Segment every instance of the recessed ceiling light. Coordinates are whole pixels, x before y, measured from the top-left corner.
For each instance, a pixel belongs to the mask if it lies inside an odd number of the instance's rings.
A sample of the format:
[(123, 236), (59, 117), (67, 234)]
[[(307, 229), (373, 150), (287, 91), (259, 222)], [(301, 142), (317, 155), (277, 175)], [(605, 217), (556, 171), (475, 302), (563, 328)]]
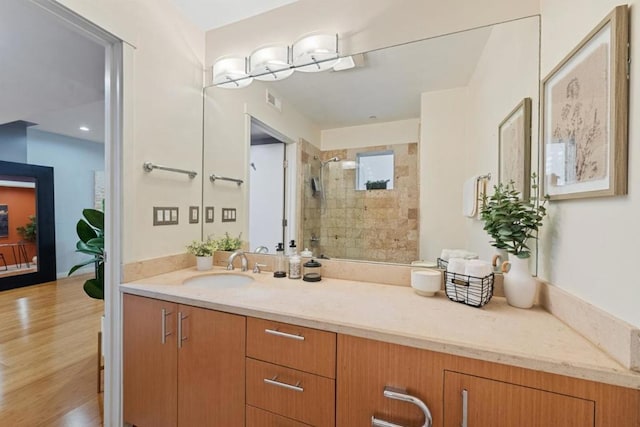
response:
[(86, 132), (91, 131), (89, 130), (91, 129), (86, 126), (81, 126), (80, 125), (79, 130)]

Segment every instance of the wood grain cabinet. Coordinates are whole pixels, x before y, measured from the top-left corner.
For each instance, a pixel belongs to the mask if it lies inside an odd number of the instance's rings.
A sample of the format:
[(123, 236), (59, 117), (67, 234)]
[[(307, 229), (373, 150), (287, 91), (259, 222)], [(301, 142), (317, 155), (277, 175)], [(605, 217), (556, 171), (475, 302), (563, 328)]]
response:
[(247, 318), (247, 357), (246, 361), (247, 375), (246, 393), (247, 409), (247, 427), (296, 427), (303, 426), (330, 427), (335, 425), (335, 381), (336, 335), (333, 333), (281, 323), (252, 318)]
[(141, 427), (185, 426), (244, 427), (245, 353), (245, 317), (126, 294), (124, 298), (123, 367), (123, 400), (124, 422)]
[(530, 427), (547, 426), (570, 427), (640, 427), (640, 390), (636, 390), (527, 369), (338, 334), (337, 359), (337, 401), (336, 418), (338, 427), (372, 427), (372, 417), (406, 427), (428, 426), (424, 412), (415, 402), (394, 399), (393, 395), (385, 394), (385, 389), (400, 389), (404, 394), (415, 397), (426, 405), (432, 417), (433, 426), (456, 427)]
[(590, 400), (484, 378), (447, 371), (445, 375), (444, 404), (445, 403), (444, 426), (459, 427), (489, 426), (496, 427), (527, 427), (550, 426), (594, 427), (595, 402)]

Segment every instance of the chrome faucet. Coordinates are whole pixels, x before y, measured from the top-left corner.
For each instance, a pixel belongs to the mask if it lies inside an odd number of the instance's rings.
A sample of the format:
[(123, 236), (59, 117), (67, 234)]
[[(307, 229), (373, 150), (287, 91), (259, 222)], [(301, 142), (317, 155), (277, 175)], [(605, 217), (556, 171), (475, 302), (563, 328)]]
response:
[(245, 254), (242, 250), (236, 250), (230, 255), (228, 259), (228, 263), (226, 269), (230, 271), (235, 269), (234, 268), (233, 263), (236, 257), (239, 256), (241, 257), (241, 271), (245, 273), (248, 269), (248, 260)]

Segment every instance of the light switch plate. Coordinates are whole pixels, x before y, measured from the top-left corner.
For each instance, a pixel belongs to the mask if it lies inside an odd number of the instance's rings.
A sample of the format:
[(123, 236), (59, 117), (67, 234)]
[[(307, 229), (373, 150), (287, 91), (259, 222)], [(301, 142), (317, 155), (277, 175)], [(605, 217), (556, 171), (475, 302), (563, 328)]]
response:
[(234, 208), (222, 208), (222, 222), (236, 222), (236, 209)]
[(153, 207), (153, 226), (168, 225), (177, 225), (179, 221), (179, 207)]

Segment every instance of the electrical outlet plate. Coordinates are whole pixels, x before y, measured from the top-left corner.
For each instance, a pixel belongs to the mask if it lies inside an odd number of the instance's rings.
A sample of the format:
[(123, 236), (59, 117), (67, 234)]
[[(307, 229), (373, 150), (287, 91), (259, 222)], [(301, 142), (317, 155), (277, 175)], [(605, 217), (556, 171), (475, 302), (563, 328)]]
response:
[(213, 223), (214, 221), (214, 207), (212, 206), (209, 206), (205, 207), (205, 222), (208, 223)]

